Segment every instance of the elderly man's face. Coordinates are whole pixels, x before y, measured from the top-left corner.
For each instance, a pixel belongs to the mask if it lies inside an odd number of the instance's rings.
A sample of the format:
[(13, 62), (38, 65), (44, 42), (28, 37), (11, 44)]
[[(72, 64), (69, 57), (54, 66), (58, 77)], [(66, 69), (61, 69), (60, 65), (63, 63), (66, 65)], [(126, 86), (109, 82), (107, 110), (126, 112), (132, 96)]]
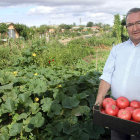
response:
[(127, 30), (130, 38), (132, 42), (136, 45), (140, 42), (140, 12), (136, 12), (138, 13), (132, 13), (128, 15), (126, 20)]

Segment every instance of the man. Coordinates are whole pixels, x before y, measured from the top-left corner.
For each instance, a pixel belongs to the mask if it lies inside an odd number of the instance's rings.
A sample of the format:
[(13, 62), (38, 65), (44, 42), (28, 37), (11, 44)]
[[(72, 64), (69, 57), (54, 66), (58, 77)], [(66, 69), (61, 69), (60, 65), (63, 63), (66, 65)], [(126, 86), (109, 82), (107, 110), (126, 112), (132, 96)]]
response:
[[(135, 100), (139, 100), (140, 102), (140, 85), (139, 87), (140, 81), (140, 8), (134, 8), (129, 10), (126, 16), (126, 27), (128, 32), (129, 38), (130, 39), (113, 47), (108, 58), (104, 67), (103, 73), (100, 78), (101, 80), (99, 87), (98, 93), (95, 104), (101, 104), (105, 96), (110, 88), (111, 88), (111, 92), (112, 96), (116, 99), (121, 96), (127, 97), (126, 98), (130, 101)], [(139, 138), (132, 137), (128, 135), (117, 132), (112, 130), (111, 133), (111, 140), (140, 140)]]

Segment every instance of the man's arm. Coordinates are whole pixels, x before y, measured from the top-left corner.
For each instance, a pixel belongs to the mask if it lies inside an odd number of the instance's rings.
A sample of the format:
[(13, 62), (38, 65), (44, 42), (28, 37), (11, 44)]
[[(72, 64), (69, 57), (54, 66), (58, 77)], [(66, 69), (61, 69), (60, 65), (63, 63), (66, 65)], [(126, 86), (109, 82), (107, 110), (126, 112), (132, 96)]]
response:
[(110, 84), (103, 80), (101, 80), (99, 87), (98, 93), (95, 104), (98, 105), (100, 105), (105, 97), (105, 96), (110, 88), (111, 87)]

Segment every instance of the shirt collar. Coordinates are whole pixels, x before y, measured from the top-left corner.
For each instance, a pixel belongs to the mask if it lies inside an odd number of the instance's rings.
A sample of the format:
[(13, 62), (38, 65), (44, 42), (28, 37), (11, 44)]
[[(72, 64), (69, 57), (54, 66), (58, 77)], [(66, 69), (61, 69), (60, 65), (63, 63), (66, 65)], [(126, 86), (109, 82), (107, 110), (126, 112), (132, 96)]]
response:
[(133, 42), (132, 42), (130, 38), (127, 40), (136, 47), (139, 47), (140, 46), (140, 42), (135, 46)]

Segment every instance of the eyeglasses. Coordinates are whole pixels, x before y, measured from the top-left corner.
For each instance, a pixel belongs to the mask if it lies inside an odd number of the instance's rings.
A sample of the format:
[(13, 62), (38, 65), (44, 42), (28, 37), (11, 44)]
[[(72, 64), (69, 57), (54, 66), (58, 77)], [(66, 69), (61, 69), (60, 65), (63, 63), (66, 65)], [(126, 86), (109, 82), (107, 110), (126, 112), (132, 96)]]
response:
[(129, 28), (133, 28), (135, 24), (139, 29), (140, 27), (140, 21), (138, 21), (134, 23), (130, 23), (127, 25), (125, 25)]

